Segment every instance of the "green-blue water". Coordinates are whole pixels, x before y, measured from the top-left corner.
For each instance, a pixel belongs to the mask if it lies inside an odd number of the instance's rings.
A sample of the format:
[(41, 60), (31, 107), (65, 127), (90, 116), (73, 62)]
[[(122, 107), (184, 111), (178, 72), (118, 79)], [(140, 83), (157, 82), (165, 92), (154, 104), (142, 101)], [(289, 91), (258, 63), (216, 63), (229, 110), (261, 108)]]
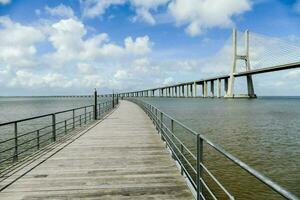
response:
[[(143, 100), (148, 101), (196, 131), (203, 134), (214, 142), (222, 146), (229, 152), (300, 197), (300, 97), (261, 97), (261, 98), (249, 100), (245, 99), (226, 99), (178, 98), (143, 98)], [(94, 103), (92, 98), (2, 98), (0, 100), (0, 123), (77, 107)], [(240, 192), (239, 199), (272, 199), (267, 192), (266, 195), (255, 195), (255, 191), (262, 193), (267, 190), (266, 188), (256, 187), (259, 183), (253, 179), (249, 178), (233, 166), (225, 163), (223, 160), (211, 160), (218, 157), (205, 157), (204, 161), (211, 169), (215, 174), (221, 177), (221, 181), (235, 194)], [(0, 137), (5, 138), (0, 128)]]

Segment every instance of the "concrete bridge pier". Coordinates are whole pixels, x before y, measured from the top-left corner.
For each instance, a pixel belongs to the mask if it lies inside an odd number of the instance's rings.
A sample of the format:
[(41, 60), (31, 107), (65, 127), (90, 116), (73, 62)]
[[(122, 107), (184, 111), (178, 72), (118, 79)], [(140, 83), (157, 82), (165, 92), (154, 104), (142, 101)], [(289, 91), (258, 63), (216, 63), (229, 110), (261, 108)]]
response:
[(202, 94), (203, 98), (206, 98), (207, 96), (207, 81), (203, 81), (202, 88)]
[(217, 98), (220, 98), (221, 96), (221, 86), (222, 82), (221, 84), (221, 79), (217, 79), (217, 83), (219, 83), (217, 85), (218, 89), (217, 94)]
[[(229, 83), (227, 92), (225, 96), (227, 98), (232, 98), (236, 97), (234, 93), (234, 82), (236, 70), (237, 60), (242, 60), (245, 62), (246, 70), (247, 71), (251, 71), (250, 67), (249, 48), (249, 30), (245, 31), (245, 54), (243, 55), (238, 55), (237, 52), (237, 30), (235, 29), (233, 29), (233, 34), (232, 32), (233, 38), (232, 36), (233, 42), (232, 40), (233, 50), (233, 63), (231, 67), (231, 70), (229, 79)], [(248, 94), (247, 95), (237, 96), (239, 97), (256, 98), (256, 96), (254, 92), (254, 88), (253, 84), (252, 77), (251, 75), (247, 75), (247, 89)]]
[(224, 88), (225, 96), (228, 92), (228, 78), (224, 79)]
[(197, 97), (197, 84), (198, 83), (194, 82), (194, 97)]
[(214, 98), (214, 81), (213, 79), (210, 83), (210, 94), (211, 92), (210, 97)]

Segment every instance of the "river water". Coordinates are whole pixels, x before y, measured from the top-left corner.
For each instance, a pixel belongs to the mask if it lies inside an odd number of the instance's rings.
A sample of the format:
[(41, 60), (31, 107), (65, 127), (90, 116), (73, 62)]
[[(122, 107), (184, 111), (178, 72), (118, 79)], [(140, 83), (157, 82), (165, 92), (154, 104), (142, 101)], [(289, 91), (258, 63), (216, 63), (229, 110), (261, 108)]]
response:
[[(281, 185), (300, 197), (300, 97), (261, 97), (257, 99), (241, 99), (181, 98), (144, 98), (143, 100), (147, 101), (194, 130), (204, 135), (215, 143), (220, 145), (227, 151)], [(235, 194), (241, 199), (277, 199), (268, 189), (263, 187), (259, 182), (248, 176), (247, 173), (240, 172), (238, 168), (215, 156), (206, 156), (204, 151), (204, 163), (208, 165), (221, 179), (224, 184)]]
[[(221, 145), (224, 149), (270, 178), (296, 195), (300, 196), (300, 97), (261, 97), (257, 99), (233, 99), (173, 98), (142, 98), (161, 109), (165, 112), (194, 130), (205, 135), (208, 138), (215, 143)], [(0, 123), (34, 116), (82, 106), (92, 104), (93, 98), (5, 98), (0, 98)], [(205, 155), (204, 151), (204, 162), (220, 179), (228, 189), (240, 199), (276, 199), (268, 189), (264, 187), (257, 181), (238, 169), (234, 165), (227, 163), (223, 159), (211, 154)], [(0, 140), (3, 135), (0, 129)]]

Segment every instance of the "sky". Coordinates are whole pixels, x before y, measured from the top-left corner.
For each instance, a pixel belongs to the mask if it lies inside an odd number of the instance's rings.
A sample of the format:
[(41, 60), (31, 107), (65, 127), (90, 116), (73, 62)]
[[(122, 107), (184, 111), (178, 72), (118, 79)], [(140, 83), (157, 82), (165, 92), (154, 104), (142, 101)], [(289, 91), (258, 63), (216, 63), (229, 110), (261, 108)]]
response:
[[(266, 67), (274, 65), (300, 61), (300, 0), (161, 0), (25, 0), (0, 0), (0, 96), (19, 95), (54, 95), (91, 94), (96, 87), (100, 93), (109, 93), (113, 90), (119, 92), (150, 88), (179, 82), (196, 80), (229, 73), (232, 61), (231, 33), (233, 28), (238, 29), (238, 52), (244, 53), (243, 34), (245, 30), (250, 30), (250, 62), (252, 68)], [(253, 76), (256, 95), (300, 95), (300, 69), (295, 69)], [(246, 81), (242, 78), (238, 78), (235, 85), (236, 92), (245, 93), (245, 87)], [(243, 62), (238, 64), (238, 71), (245, 70)]]

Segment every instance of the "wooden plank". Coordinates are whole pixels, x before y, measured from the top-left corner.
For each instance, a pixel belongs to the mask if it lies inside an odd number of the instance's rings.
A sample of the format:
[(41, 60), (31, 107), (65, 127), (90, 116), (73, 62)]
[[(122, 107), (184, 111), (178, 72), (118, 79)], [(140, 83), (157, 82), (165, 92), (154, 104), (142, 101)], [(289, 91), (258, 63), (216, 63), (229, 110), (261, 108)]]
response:
[[(109, 199), (194, 199), (184, 180), (171, 157), (165, 148), (151, 121), (145, 113), (136, 105), (130, 102), (122, 101), (118, 109), (103, 121), (70, 144), (22, 177), (0, 193), (0, 199)], [(45, 156), (39, 159), (44, 159), (48, 156)]]

